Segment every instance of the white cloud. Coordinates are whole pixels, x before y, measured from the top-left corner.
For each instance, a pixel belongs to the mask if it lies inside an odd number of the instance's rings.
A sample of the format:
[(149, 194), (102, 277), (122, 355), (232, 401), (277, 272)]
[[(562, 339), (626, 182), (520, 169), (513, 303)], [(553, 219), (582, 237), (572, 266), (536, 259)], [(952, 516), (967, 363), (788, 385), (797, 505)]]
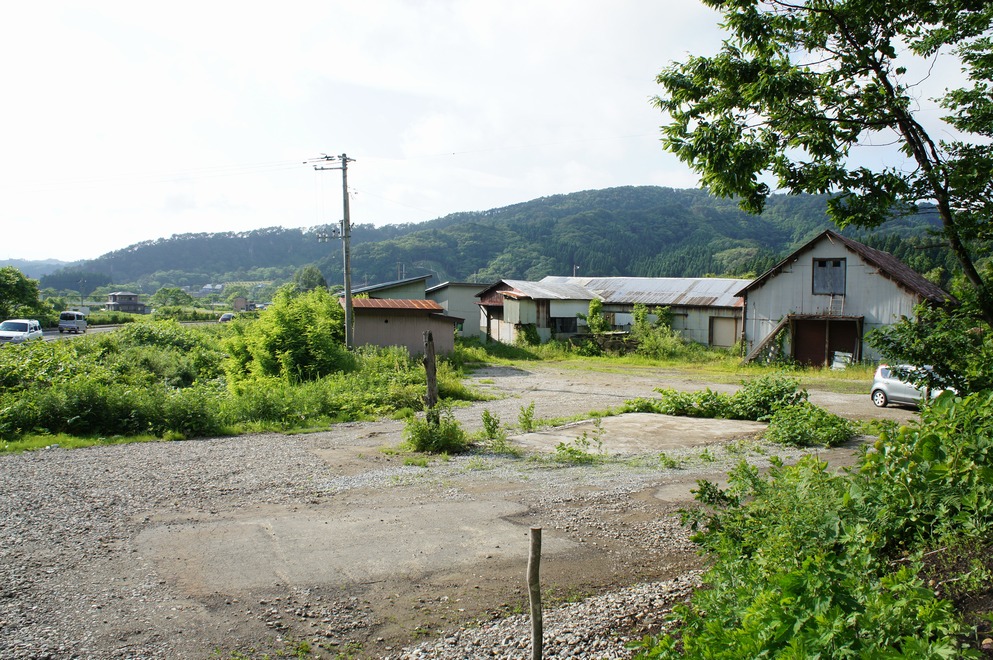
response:
[(0, 11), (0, 55), (7, 64), (0, 73), (6, 99), (0, 107), (0, 211), (5, 219), (0, 258), (87, 258), (140, 241), (187, 232), (238, 231), (267, 226), (308, 226), (340, 218), (340, 173), (313, 173), (302, 161), (324, 152), (350, 155), (354, 222), (394, 223), (425, 220), (453, 212), (498, 207), (545, 195), (626, 184), (692, 185), (696, 179), (658, 145), (659, 114), (647, 101), (656, 91), (654, 76), (671, 59), (716, 48), (720, 38), (712, 12), (697, 3), (572, 0), (447, 0), (305, 1), (282, 3), (177, 0), (169, 3), (54, 0), (42, 3), (14, 3)]

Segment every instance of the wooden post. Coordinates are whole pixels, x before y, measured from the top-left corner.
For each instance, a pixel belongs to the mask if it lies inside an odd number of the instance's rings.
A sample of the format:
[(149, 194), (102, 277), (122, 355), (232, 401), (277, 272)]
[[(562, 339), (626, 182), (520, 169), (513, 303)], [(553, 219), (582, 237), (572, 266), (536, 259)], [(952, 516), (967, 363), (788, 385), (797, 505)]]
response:
[(432, 331), (426, 331), (423, 336), (424, 338), (424, 362), (426, 373), (427, 389), (425, 400), (426, 416), (428, 423), (438, 427), (440, 421), (439, 413), (437, 407), (439, 396), (438, 392), (436, 358)]
[(527, 571), (527, 583), (529, 596), (532, 631), (532, 660), (541, 660), (543, 652), (543, 625), (539, 574), (541, 550), (541, 527), (531, 527), (530, 532), (530, 547)]

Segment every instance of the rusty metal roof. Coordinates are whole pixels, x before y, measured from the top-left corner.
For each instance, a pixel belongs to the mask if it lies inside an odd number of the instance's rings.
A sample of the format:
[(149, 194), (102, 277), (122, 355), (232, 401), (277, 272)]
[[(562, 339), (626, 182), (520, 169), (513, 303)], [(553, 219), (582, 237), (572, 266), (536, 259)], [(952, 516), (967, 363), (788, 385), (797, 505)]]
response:
[[(440, 304), (432, 300), (414, 299), (383, 299), (361, 298), (353, 298), (352, 303), (353, 307), (357, 309), (384, 309), (410, 311), (442, 312), (444, 309)], [(343, 304), (343, 298), (339, 301)]]
[(660, 278), (614, 277), (595, 278), (591, 277), (563, 277), (549, 276), (540, 281), (540, 285), (580, 287), (599, 298), (606, 304), (631, 304), (638, 303), (650, 305), (696, 307), (736, 307), (743, 303), (735, 294), (751, 280), (726, 278)]

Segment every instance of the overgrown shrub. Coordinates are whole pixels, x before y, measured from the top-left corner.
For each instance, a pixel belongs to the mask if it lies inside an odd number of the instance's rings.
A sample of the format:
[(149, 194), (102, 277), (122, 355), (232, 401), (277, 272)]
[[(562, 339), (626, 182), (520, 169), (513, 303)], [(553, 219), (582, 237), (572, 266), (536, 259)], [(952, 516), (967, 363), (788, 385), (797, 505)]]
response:
[(470, 444), (467, 434), (448, 409), (439, 410), (438, 423), (434, 423), (427, 418), (415, 417), (407, 420), (404, 432), (405, 441), (409, 447), (415, 451), (433, 453), (461, 453), (467, 450)]
[(808, 392), (800, 386), (799, 378), (778, 374), (776, 375), (765, 375), (749, 381), (742, 381), (742, 386), (733, 396), (733, 418), (758, 421), (767, 421), (778, 409), (808, 401)]
[(637, 398), (626, 402), (622, 410), (626, 412), (650, 412), (667, 415), (764, 421), (776, 410), (806, 401), (809, 394), (799, 386), (799, 379), (777, 375), (763, 377), (750, 381), (743, 381), (743, 386), (733, 394), (721, 393), (707, 389), (699, 391), (685, 392), (669, 388), (656, 388), (660, 396), (656, 399)]
[(537, 428), (535, 417), (535, 402), (533, 401), (526, 406), (521, 406), (519, 410), (518, 421), (521, 430), (525, 432), (532, 432)]
[(225, 341), (225, 347), (230, 357), (225, 366), (229, 379), (235, 381), (256, 376), (273, 376), (296, 382), (312, 380), (338, 372), (350, 371), (356, 367), (354, 357), (344, 348), (344, 313), (338, 302), (323, 288), (299, 294), (294, 287), (289, 285), (280, 289), (269, 308), (250, 324), (235, 324), (231, 334)]
[[(884, 431), (872, 449), (863, 453), (855, 470), (838, 474), (811, 456), (788, 468), (776, 460), (766, 477), (744, 462), (730, 474), (727, 490), (703, 481), (696, 498), (707, 507), (683, 512), (696, 531), (694, 538), (707, 553), (711, 566), (689, 604), (678, 608), (675, 632), (643, 641), (640, 658), (791, 657), (980, 657), (975, 646), (990, 634), (989, 613), (972, 612), (975, 629), (967, 627), (952, 603), (934, 593), (944, 585), (924, 582), (925, 560), (951, 548), (987, 547), (993, 518), (993, 393), (981, 393), (961, 400), (947, 393), (922, 412), (920, 420), (893, 433)], [(951, 581), (969, 580), (968, 573), (947, 577)], [(968, 572), (981, 565), (972, 562), (961, 568)]]
[(851, 421), (829, 412), (804, 400), (800, 403), (781, 407), (772, 414), (765, 436), (767, 440), (780, 444), (800, 447), (815, 446), (832, 447), (846, 442), (856, 435), (856, 427)]
[(515, 345), (526, 347), (532, 347), (540, 345), (541, 341), (536, 325), (532, 324), (523, 324), (519, 326), (515, 341)]
[(646, 331), (639, 334), (637, 353), (656, 360), (663, 360), (672, 359), (685, 353), (689, 346), (679, 333), (666, 326), (662, 326), (644, 330)]
[(222, 413), (224, 409), (222, 403), (227, 393), (215, 387), (192, 387), (172, 391), (164, 399), (160, 421), (154, 429), (157, 435), (177, 434), (185, 438), (198, 437), (208, 437), (226, 434), (227, 420)]

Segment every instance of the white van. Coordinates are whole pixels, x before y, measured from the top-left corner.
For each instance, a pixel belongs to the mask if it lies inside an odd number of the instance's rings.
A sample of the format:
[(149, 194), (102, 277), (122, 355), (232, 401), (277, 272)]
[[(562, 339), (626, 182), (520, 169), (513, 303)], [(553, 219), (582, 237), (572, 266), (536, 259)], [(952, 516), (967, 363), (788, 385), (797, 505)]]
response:
[(60, 333), (68, 332), (77, 333), (86, 331), (87, 324), (85, 315), (81, 312), (69, 311), (62, 311), (60, 315), (58, 328)]

